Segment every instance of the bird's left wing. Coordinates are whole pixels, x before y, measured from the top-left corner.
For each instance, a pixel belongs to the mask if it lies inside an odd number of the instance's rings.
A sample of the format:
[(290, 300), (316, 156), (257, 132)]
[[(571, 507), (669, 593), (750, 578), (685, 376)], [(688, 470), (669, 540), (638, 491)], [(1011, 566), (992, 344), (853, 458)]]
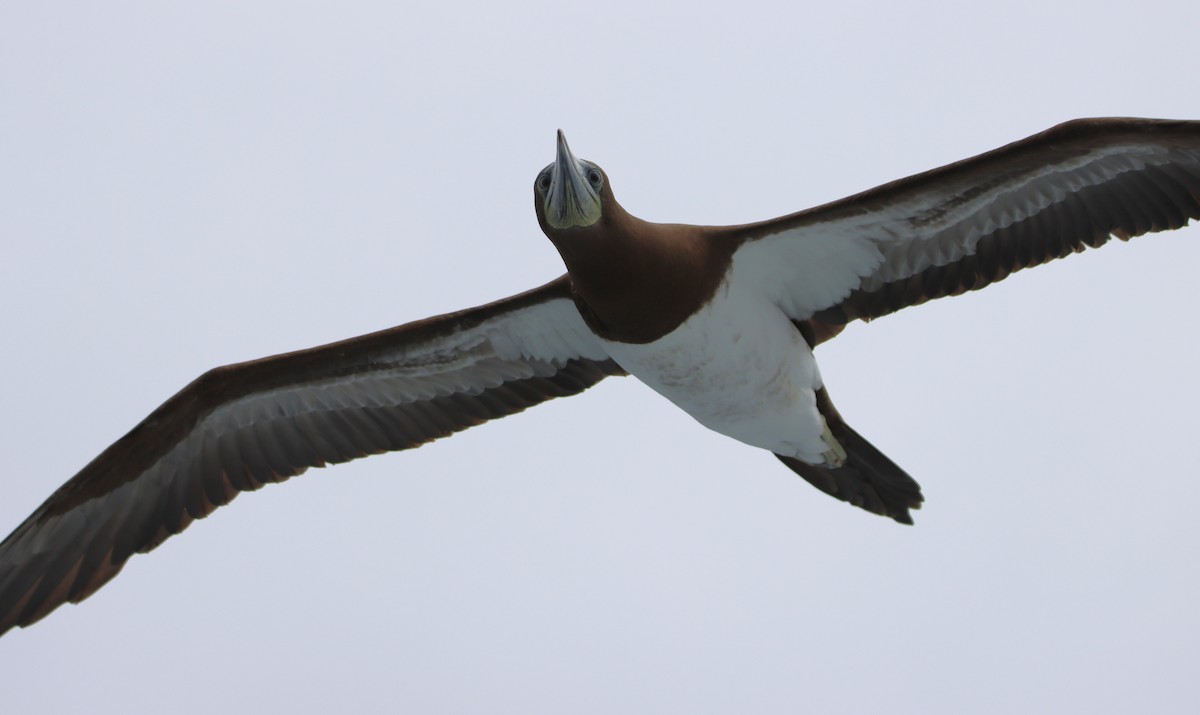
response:
[(934, 299), (984, 287), (1018, 270), (1106, 243), (1114, 235), (1123, 239), (1149, 232), (1178, 228), (1200, 217), (1200, 122), (1138, 119), (1092, 119), (1072, 121), (993, 151), (790, 216), (735, 229), (734, 271), (750, 274), (794, 320), (839, 325), (857, 318), (867, 320)]
[(13, 626), (30, 624), (66, 601), (79, 602), (117, 574), (131, 554), (148, 551), (244, 491), (300, 474), (307, 469), (389, 451), (410, 448), (556, 397), (576, 394), (608, 376), (624, 374), (589, 331), (575, 307), (565, 275), (540, 288), (487, 305), (316, 348), (210, 370), (179, 392), (67, 482), (0, 544), (0, 635)]

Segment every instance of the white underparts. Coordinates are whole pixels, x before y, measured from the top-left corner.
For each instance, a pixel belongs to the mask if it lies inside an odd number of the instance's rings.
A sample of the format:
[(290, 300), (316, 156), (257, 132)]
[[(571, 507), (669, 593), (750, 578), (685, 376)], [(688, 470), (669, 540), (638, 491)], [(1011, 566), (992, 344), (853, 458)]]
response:
[(646, 345), (604, 341), (605, 349), (621, 366), (710, 429), (751, 445), (816, 464), (839, 465), (845, 458), (845, 452), (832, 436), (816, 405), (816, 393), (823, 385), (816, 361), (805, 340), (786, 315), (753, 284), (726, 280), (709, 303), (670, 334)]

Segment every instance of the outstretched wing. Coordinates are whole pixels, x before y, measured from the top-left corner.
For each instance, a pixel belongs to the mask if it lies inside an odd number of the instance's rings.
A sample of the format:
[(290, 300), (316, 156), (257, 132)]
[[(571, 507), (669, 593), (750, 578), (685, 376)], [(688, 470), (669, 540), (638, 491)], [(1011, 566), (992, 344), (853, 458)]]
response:
[(185, 387), (63, 485), (0, 545), (0, 632), (36, 621), (66, 601), (80, 602), (118, 573), (132, 553), (148, 551), (243, 492), (295, 476), (308, 469), (393, 450), (410, 448), (556, 397), (576, 394), (608, 376), (624, 374), (590, 333), (576, 309), (566, 276), (541, 287), (494, 303), (307, 350), (214, 369)]
[(1178, 228), (1200, 217), (1200, 122), (1138, 119), (1088, 119), (1072, 121), (990, 152), (882, 186), (854, 196), (789, 216), (740, 228), (733, 269), (753, 271), (793, 319), (843, 324), (857, 318), (867, 320), (933, 299), (982, 288), (1019, 270), (1106, 243), (1113, 236), (1125, 239), (1145, 233)]

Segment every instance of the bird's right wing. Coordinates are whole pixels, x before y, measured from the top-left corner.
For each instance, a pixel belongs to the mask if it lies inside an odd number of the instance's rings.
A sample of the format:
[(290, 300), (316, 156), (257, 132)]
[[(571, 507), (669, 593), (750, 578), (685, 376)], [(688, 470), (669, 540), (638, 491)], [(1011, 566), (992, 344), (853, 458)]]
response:
[(307, 469), (389, 451), (407, 449), (554, 398), (576, 394), (608, 376), (626, 374), (609, 357), (579, 316), (565, 275), (543, 287), (480, 307), (440, 316), (329, 345), (210, 370), (176, 394), (69, 480), (0, 544), (0, 632), (36, 621), (66, 601), (80, 602), (118, 573), (132, 553), (148, 551), (244, 491), (300, 474)]

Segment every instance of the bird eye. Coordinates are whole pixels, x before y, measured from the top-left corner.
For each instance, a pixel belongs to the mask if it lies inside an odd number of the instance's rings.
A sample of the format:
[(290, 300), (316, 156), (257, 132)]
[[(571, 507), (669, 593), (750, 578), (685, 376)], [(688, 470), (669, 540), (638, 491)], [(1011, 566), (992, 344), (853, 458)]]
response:
[(587, 177), (592, 186), (597, 188), (600, 186), (602, 178), (600, 172), (593, 168), (588, 171)]
[(537, 184), (538, 188), (543, 191), (547, 190), (551, 184), (551, 180), (549, 174), (543, 174), (538, 177)]

